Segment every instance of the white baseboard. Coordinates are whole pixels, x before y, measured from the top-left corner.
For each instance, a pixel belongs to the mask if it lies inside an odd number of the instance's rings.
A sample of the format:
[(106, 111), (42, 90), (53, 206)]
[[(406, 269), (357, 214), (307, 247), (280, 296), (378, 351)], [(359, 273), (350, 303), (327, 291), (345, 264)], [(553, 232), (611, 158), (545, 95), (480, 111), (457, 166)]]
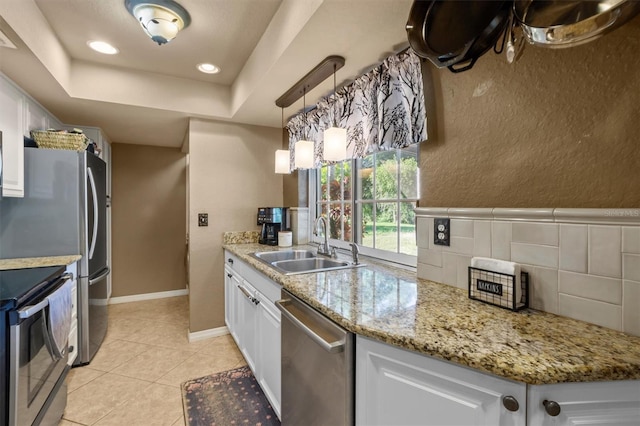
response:
[(113, 297), (110, 298), (108, 304), (115, 304), (135, 302), (142, 301), (165, 298), (188, 295), (188, 289), (182, 289), (176, 290), (150, 293), (127, 296)]
[(194, 332), (188, 332), (188, 341), (191, 342), (207, 339), (208, 338), (217, 337), (229, 334), (228, 328), (225, 326), (221, 327)]

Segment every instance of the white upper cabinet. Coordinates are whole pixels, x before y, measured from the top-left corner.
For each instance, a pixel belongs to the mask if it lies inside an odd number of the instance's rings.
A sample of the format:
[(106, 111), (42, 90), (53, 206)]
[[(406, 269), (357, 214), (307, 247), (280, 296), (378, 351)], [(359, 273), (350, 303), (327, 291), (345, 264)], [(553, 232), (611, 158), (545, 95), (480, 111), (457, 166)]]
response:
[(2, 196), (7, 197), (24, 197), (24, 142), (23, 142), (25, 97), (17, 88), (0, 74), (0, 130), (2, 133)]

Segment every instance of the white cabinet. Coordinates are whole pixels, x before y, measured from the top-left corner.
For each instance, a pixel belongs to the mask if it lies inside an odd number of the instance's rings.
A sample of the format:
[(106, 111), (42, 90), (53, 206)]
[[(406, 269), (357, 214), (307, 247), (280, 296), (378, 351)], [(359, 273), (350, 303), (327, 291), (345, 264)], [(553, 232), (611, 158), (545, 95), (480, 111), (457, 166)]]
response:
[(640, 381), (624, 381), (569, 383), (535, 386), (514, 382), (458, 365), (450, 363), (358, 336), (356, 355), (356, 425), (515, 425), (542, 426), (607, 425), (640, 425)]
[(278, 416), (280, 416), (281, 371), (281, 322), (280, 313), (270, 301), (260, 294), (260, 303), (258, 304), (257, 333), (258, 342), (257, 365), (258, 374), (257, 379), (260, 385), (267, 397), (272, 403), (272, 405)]
[(230, 333), (236, 342), (263, 391), (278, 416), (280, 416), (281, 382), (281, 342), (280, 338), (281, 322), (280, 313), (275, 306), (274, 302), (280, 298), (280, 286), (264, 276), (229, 252), (225, 252), (225, 321)]
[(24, 197), (24, 144), (23, 140), (24, 118), (24, 110), (25, 96), (12, 84), (0, 74), (0, 130), (2, 133), (2, 196), (9, 197)]
[(411, 352), (358, 336), (356, 347), (356, 425), (435, 425), (439, 426), (450, 425), (502, 425), (517, 426), (526, 424), (526, 385), (502, 379), (416, 353)]
[(77, 357), (78, 351), (77, 315), (77, 261), (67, 266), (66, 272), (73, 274), (72, 303), (72, 318), (69, 336), (68, 339), (68, 365), (71, 366)]
[(632, 425), (636, 426), (640, 424), (640, 381), (615, 381), (611, 382), (568, 383), (538, 386), (529, 386), (528, 395), (528, 425), (532, 426), (609, 425)]
[(233, 270), (225, 266), (225, 322), (230, 333), (236, 342), (238, 341), (238, 336), (237, 334), (239, 321), (238, 320), (238, 309), (236, 305), (237, 293), (236, 289), (240, 282), (235, 274), (234, 276)]
[(51, 121), (50, 114), (41, 106), (27, 100), (25, 103), (25, 127), (23, 130), (24, 136), (30, 136), (30, 132), (33, 130), (45, 130), (51, 127), (50, 122)]
[(244, 356), (247, 363), (257, 377), (256, 361), (257, 355), (257, 324), (258, 318), (256, 301), (258, 300), (255, 296), (256, 290), (243, 279), (236, 287), (236, 305), (238, 312), (239, 321), (238, 326), (238, 344)]

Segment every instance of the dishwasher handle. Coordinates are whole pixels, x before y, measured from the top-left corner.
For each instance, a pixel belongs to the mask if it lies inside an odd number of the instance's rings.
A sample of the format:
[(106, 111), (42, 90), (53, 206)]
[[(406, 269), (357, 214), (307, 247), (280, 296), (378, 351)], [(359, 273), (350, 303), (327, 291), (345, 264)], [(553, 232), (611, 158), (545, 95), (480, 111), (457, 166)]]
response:
[(346, 342), (346, 338), (341, 339), (333, 342), (328, 342), (316, 333), (302, 321), (287, 309), (287, 306), (292, 304), (291, 299), (282, 299), (274, 302), (279, 310), (280, 310), (282, 314), (301, 330), (316, 343), (325, 350), (330, 353), (339, 353), (344, 350)]

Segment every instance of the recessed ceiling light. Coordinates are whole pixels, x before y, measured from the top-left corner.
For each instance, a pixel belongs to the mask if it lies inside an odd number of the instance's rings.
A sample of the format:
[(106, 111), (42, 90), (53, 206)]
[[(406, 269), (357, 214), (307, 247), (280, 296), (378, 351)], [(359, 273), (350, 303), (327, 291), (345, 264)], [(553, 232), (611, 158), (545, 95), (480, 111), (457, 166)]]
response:
[(197, 65), (197, 69), (202, 72), (204, 73), (211, 74), (216, 74), (220, 72), (220, 68), (215, 65), (208, 63), (202, 63)]
[(120, 51), (118, 49), (106, 42), (100, 41), (91, 41), (87, 42), (87, 44), (90, 48), (100, 53), (112, 55), (112, 54), (116, 54)]

